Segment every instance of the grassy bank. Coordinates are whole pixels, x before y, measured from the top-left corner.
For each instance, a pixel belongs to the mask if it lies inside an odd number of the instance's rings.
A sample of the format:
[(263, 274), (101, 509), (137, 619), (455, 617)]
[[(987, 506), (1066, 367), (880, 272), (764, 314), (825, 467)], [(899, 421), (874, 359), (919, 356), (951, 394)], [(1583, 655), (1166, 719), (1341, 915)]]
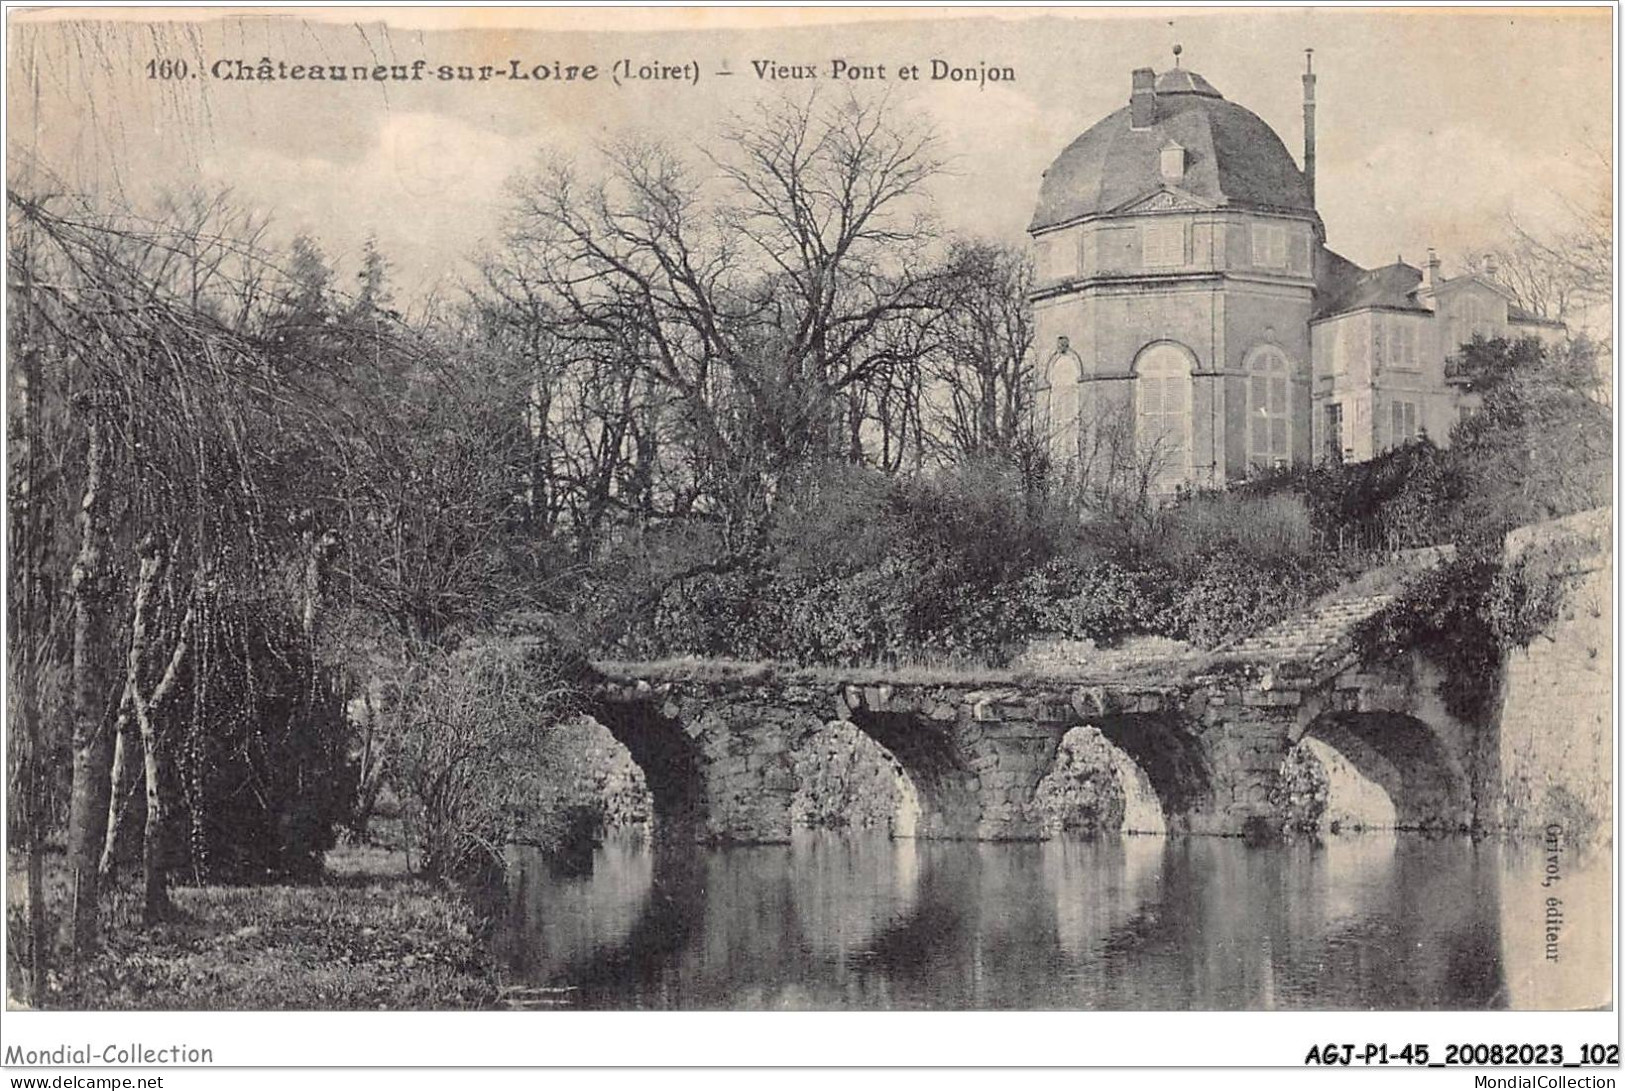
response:
[[(481, 946), (477, 918), (465, 900), (443, 886), (408, 874), (403, 852), (379, 845), (341, 847), (328, 854), (324, 879), (309, 885), (176, 887), (172, 896), (179, 913), (174, 921), (142, 929), (138, 891), (121, 889), (110, 897), (104, 915), (106, 945), (75, 985), (65, 980), (66, 952), (59, 944), (54, 961), (48, 1007), (101, 1010), (430, 1009), (488, 1008), (497, 1006), (496, 970)], [(23, 866), (16, 856), (9, 867), (8, 921), (13, 939), (9, 996), (14, 1007), (20, 995)], [(66, 888), (62, 856), (54, 854), (47, 860), (47, 888), (53, 923), (62, 922)]]

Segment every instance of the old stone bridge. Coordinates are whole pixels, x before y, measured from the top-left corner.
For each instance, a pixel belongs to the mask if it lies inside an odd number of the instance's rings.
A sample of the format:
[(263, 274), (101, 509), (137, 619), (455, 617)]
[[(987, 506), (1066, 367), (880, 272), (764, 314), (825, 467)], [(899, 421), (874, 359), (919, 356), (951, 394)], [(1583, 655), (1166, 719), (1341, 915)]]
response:
[[(1499, 687), (1488, 724), (1461, 723), (1438, 696), (1440, 673), (1418, 653), (1396, 662), (1362, 663), (1352, 638), (1356, 625), (1387, 605), (1409, 575), (1442, 559), (1430, 550), (1408, 555), (1350, 585), (1304, 614), (1211, 654), (1167, 644), (1104, 650), (1059, 646), (1037, 650), (1010, 672), (802, 671), (716, 663), (600, 664), (594, 715), (625, 746), (647, 780), (657, 825), (680, 837), (719, 842), (787, 841), (809, 781), (831, 775), (806, 755), (833, 754), (861, 739), (891, 767), (885, 778), (911, 807), (894, 833), (961, 839), (1029, 839), (1048, 835), (1041, 787), (1073, 767), (1057, 758), (1069, 733), (1084, 727), (1119, 781), (1132, 781), (1162, 831), (1225, 834), (1278, 830), (1285, 814), (1283, 760), (1299, 745), (1339, 761), (1386, 794), (1399, 829), (1537, 831), (1553, 816), (1607, 828), (1611, 787), (1611, 508), (1519, 530), (1508, 539), (1508, 555), (1544, 556), (1567, 571), (1574, 587), (1563, 617), (1527, 651), (1512, 651), (1487, 687)], [(873, 781), (836, 796), (855, 811), (881, 793)]]
[(1352, 626), (1391, 601), (1387, 594), (1360, 594), (1357, 590), (1218, 653), (1115, 650), (1077, 656), (1060, 647), (1016, 673), (965, 674), (793, 671), (709, 663), (601, 664), (595, 715), (626, 747), (647, 778), (657, 823), (706, 841), (772, 842), (789, 840), (802, 752), (823, 733), (857, 730), (885, 749), (918, 807), (910, 832), (921, 837), (1003, 840), (1043, 837), (1045, 817), (1035, 795), (1069, 730), (1093, 726), (1132, 764), (1129, 773), (1150, 789), (1169, 832), (1241, 834), (1278, 825), (1282, 760), (1301, 739), (1318, 738), (1389, 795), (1399, 827), (1462, 830), (1492, 819), (1477, 802), (1496, 762), (1490, 734), (1455, 721), (1435, 693), (1436, 676), (1419, 656), (1399, 665), (1361, 663), (1350, 647)]

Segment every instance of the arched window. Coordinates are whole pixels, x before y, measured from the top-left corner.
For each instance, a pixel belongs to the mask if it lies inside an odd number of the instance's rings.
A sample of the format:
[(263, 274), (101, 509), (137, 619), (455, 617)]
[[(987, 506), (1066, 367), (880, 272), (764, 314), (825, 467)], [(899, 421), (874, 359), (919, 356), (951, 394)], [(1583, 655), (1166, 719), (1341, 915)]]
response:
[(1257, 471), (1289, 466), (1291, 459), (1291, 367), (1285, 355), (1277, 348), (1266, 346), (1256, 349), (1247, 356), (1247, 442), (1249, 467)]
[(1149, 472), (1157, 488), (1170, 489), (1186, 482), (1190, 477), (1192, 357), (1182, 346), (1164, 342), (1146, 348), (1135, 361), (1136, 411), (1135, 452), (1137, 467), (1141, 473)]
[(1070, 348), (1068, 338), (1060, 337), (1046, 369), (1046, 389), (1043, 401), (1052, 454), (1063, 461), (1076, 456), (1078, 444), (1082, 386), (1081, 381), (1082, 361)]

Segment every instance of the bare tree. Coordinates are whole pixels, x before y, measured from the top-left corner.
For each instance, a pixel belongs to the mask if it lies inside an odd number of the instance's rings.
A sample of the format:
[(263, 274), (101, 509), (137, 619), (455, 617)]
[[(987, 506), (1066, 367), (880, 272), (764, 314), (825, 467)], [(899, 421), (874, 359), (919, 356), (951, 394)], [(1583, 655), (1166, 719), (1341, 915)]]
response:
[(1137, 421), (1131, 404), (1103, 405), (1087, 399), (1077, 409), (1076, 416), (1068, 420), (1044, 419), (1057, 495), (1076, 508), (1084, 519), (1144, 528), (1168, 491), (1169, 472), (1175, 464), (1179, 445), (1169, 437), (1146, 435), (1136, 427)]
[(1030, 264), (1023, 253), (979, 242), (957, 245), (949, 256), (937, 303), (942, 313), (937, 349), (932, 358), (931, 374), (940, 391), (942, 403), (933, 415), (935, 430), (949, 457), (995, 456), (1012, 460), (1027, 449), (1034, 408), (1035, 379), (1031, 359), (1033, 330), (1028, 297), (1033, 279)]
[(555, 164), (519, 184), (509, 244), (531, 251), (558, 321), (554, 328), (576, 359), (632, 361), (670, 396), (661, 401), (661, 443), (678, 445), (697, 489), (688, 512), (717, 520), (732, 550), (753, 543), (785, 472), (805, 460), (840, 455), (846, 433), (844, 393), (872, 377), (887, 360), (872, 344), (883, 322), (902, 311), (924, 307), (920, 253), (931, 235), (924, 213), (925, 185), (940, 167), (928, 132), (893, 125), (885, 109), (849, 99), (837, 104), (781, 102), (726, 127), (722, 152), (710, 158), (707, 177), (665, 146), (642, 144), (610, 148), (603, 179), (585, 184), (570, 166)]
[[(128, 755), (140, 744), (146, 815), (142, 865), (149, 919), (168, 911), (164, 826), (172, 807), (165, 773), (175, 712), (167, 706), (183, 672), (203, 673), (192, 657), (199, 599), (229, 581), (227, 597), (260, 598), (283, 582), (281, 488), (289, 481), (287, 437), (298, 432), (294, 397), (252, 336), (230, 324), (258, 312), (268, 274), (251, 248), (258, 222), (235, 212), (224, 199), (192, 197), (166, 205), (169, 224), (136, 215), (108, 215), (65, 200), (35, 199), (8, 192), (13, 232), (30, 238), (27, 272), (42, 368), (30, 401), (59, 405), (60, 440), (83, 461), (64, 477), (77, 492), (77, 534), (70, 577), (73, 764), (68, 833), (74, 952), (80, 960), (95, 946), (99, 876), (114, 861)], [(206, 710), (193, 701), (194, 733)]]
[(1614, 271), (1611, 158), (1607, 152), (1589, 148), (1592, 157), (1587, 174), (1592, 196), (1585, 200), (1563, 199), (1561, 222), (1539, 230), (1512, 216), (1507, 217), (1505, 242), (1486, 253), (1471, 255), (1463, 265), (1473, 272), (1493, 272), (1493, 279), (1511, 292), (1517, 304), (1531, 313), (1569, 325), (1572, 332), (1584, 332), (1608, 350)]

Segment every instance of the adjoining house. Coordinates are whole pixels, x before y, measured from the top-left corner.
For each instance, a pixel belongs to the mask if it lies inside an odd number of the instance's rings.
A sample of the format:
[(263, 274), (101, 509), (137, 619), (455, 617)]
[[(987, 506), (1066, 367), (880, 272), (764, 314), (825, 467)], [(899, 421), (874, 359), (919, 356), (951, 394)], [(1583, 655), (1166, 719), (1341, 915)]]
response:
[(1222, 486), (1266, 469), (1323, 461), (1366, 459), (1424, 433), (1441, 444), (1476, 397), (1452, 379), (1446, 360), (1475, 335), (1561, 339), (1565, 327), (1520, 309), (1493, 272), (1445, 278), (1431, 249), (1423, 269), (1402, 262), (1367, 270), (1330, 249), (1315, 203), (1315, 74), (1304, 72), (1304, 155), (1301, 169), (1269, 124), (1178, 63), (1172, 71), (1134, 70), (1127, 105), (1095, 124), (1064, 149), (1045, 173), (1030, 230), (1035, 249), (1035, 343), (1040, 373), (1039, 412), (1058, 456), (1087, 463), (1132, 458), (1157, 489)]

